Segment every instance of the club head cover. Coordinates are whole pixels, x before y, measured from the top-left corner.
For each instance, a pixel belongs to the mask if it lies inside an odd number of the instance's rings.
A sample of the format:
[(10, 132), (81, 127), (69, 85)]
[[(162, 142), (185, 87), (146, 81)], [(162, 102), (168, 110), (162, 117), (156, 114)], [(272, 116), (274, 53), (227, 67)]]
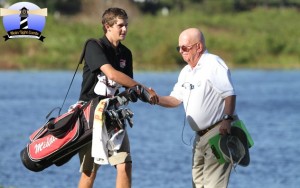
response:
[(151, 96), (147, 89), (144, 87), (140, 85), (135, 86), (138, 88), (139, 92), (136, 93), (138, 93), (138, 97), (141, 101), (149, 103), (151, 103), (150, 96)]
[(137, 102), (138, 98), (138, 96), (137, 92), (135, 88), (135, 86), (130, 88), (129, 88), (122, 92), (123, 93), (118, 94), (118, 96), (122, 98), (123, 97), (124, 97), (128, 100), (132, 102)]
[(138, 96), (137, 91), (131, 88), (130, 87), (127, 91), (128, 99), (132, 102), (137, 102), (138, 98)]

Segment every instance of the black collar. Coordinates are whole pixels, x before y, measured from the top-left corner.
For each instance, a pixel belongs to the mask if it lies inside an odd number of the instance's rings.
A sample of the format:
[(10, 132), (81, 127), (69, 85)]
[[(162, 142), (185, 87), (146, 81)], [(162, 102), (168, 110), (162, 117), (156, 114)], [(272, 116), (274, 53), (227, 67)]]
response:
[(105, 45), (106, 48), (110, 51), (115, 51), (116, 53), (120, 51), (120, 48), (122, 44), (121, 43), (120, 41), (118, 45), (115, 49), (114, 47), (110, 42), (106, 36), (105, 35), (101, 38), (100, 39), (101, 43)]

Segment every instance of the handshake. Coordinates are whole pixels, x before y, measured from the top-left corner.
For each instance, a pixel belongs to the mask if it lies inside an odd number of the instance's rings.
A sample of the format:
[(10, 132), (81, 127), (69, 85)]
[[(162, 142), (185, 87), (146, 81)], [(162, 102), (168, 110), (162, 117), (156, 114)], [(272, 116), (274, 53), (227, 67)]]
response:
[(159, 100), (159, 99), (155, 91), (151, 88), (147, 88), (141, 85), (136, 85), (134, 86), (129, 88), (125, 91), (120, 94), (119, 96), (123, 96), (128, 99), (128, 100), (132, 102), (136, 102), (139, 99), (144, 102), (145, 102), (149, 103), (153, 105), (158, 104)]

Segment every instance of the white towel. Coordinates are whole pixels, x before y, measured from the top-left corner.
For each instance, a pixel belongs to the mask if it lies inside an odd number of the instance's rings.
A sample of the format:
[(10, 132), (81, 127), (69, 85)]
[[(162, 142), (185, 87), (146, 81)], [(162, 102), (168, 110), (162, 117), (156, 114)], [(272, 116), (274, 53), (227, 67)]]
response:
[(121, 128), (118, 132), (114, 133), (110, 139), (109, 139), (108, 143), (107, 147), (108, 145), (108, 150), (112, 151), (116, 151), (120, 149), (121, 146), (125, 135), (125, 131), (122, 129)]
[(92, 142), (92, 157), (94, 157), (94, 162), (101, 165), (109, 164), (108, 155), (108, 151), (114, 151), (114, 153), (118, 150), (120, 149), (125, 133), (125, 131), (121, 129), (109, 138), (105, 124), (105, 117), (104, 113), (109, 103), (109, 99), (104, 99), (100, 101), (95, 110), (93, 129)]
[(108, 95), (113, 96), (117, 90), (117, 89), (121, 87), (121, 85), (111, 80), (110, 80), (104, 75), (99, 74), (98, 76), (97, 74), (98, 81), (95, 87), (94, 88), (94, 92), (98, 95), (102, 95), (104, 96)]

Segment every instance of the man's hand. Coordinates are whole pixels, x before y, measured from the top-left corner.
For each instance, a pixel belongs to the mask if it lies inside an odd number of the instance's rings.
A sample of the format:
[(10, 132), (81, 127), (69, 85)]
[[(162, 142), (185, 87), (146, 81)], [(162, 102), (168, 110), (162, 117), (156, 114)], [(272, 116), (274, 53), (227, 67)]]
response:
[(148, 88), (144, 86), (140, 85), (135, 85), (137, 86), (132, 87), (136, 92), (138, 96), (138, 97), (141, 101), (149, 103), (153, 105), (157, 104), (159, 102), (159, 98), (156, 93), (152, 88)]
[(154, 105), (159, 103), (159, 98), (155, 91), (151, 88), (147, 88), (147, 90), (150, 94), (150, 104)]
[(223, 120), (221, 123), (221, 125), (219, 129), (220, 134), (223, 135), (230, 134), (231, 126), (231, 124), (232, 120)]

